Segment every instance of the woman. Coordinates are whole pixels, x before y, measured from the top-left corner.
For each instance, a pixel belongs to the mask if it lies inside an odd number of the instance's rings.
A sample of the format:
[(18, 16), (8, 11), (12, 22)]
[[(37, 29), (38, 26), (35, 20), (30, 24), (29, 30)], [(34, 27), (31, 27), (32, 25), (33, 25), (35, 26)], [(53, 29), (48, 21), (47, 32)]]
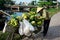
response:
[(43, 35), (44, 37), (46, 35), (49, 27), (50, 19), (49, 14), (46, 10), (45, 8), (43, 11), (43, 16), (45, 17), (44, 21), (44, 25), (42, 26), (44, 26)]

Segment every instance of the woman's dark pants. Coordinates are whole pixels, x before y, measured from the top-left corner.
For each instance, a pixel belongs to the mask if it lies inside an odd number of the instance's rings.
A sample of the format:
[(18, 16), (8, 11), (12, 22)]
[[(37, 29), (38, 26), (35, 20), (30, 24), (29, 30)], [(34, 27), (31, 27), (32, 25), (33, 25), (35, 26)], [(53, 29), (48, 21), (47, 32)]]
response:
[(44, 37), (47, 33), (49, 27), (50, 19), (46, 20), (44, 20), (44, 26), (43, 35)]

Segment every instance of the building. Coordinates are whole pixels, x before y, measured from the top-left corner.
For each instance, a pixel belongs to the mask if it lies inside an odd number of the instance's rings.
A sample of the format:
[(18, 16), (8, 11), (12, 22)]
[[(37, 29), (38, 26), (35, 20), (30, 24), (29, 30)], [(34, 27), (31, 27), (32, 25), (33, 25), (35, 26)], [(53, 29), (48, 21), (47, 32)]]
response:
[(30, 8), (36, 8), (36, 6), (32, 6), (20, 5), (22, 6), (18, 5), (12, 5), (11, 7), (11, 11), (15, 12), (20, 11), (30, 11)]
[(12, 5), (11, 7), (11, 11), (15, 12), (16, 11), (21, 11), (19, 10), (20, 6), (18, 5)]

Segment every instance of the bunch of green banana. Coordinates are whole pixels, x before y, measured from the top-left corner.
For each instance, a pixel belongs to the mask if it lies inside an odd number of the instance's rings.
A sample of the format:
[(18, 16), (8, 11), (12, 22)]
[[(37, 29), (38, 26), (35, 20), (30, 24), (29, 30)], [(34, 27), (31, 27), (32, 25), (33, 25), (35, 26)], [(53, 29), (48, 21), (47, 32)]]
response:
[(12, 18), (10, 18), (12, 19), (8, 21), (8, 25), (13, 27), (17, 27), (18, 23), (16, 19)]
[(23, 19), (27, 19), (33, 26), (38, 25), (40, 26), (40, 24), (41, 26), (44, 20), (43, 16), (40, 16), (40, 14), (34, 12), (30, 12), (28, 13), (24, 13), (22, 16)]

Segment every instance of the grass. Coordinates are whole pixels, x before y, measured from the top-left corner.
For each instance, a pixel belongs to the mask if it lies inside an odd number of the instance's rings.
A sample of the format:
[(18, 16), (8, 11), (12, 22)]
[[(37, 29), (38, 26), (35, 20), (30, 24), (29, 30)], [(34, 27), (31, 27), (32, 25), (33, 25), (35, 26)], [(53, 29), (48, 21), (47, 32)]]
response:
[[(6, 40), (8, 36), (10, 33), (6, 32), (7, 33), (2, 33), (2, 31), (0, 31), (0, 40)], [(20, 40), (21, 38), (22, 37), (18, 34), (14, 34), (14, 36), (13, 40)], [(9, 40), (10, 40), (10, 39), (9, 38)]]
[(2, 33), (0, 30), (0, 40), (6, 40), (8, 33)]
[(58, 9), (54, 8), (50, 8), (47, 10), (49, 13), (50, 17), (51, 17), (55, 14), (60, 11), (60, 6)]

